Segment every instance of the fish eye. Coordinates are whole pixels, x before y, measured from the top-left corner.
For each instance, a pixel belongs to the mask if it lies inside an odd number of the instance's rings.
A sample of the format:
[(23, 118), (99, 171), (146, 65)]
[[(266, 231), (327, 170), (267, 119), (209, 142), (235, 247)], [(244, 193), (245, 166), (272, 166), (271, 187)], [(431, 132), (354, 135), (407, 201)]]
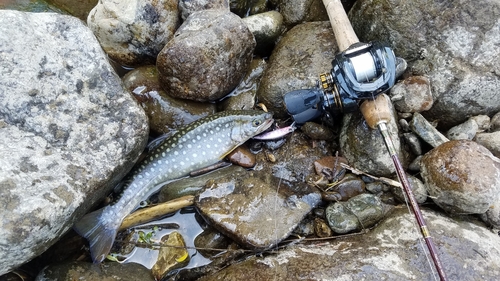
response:
[(253, 126), (255, 126), (256, 127), (261, 125), (262, 123), (263, 122), (259, 119), (255, 119), (254, 121), (253, 119)]

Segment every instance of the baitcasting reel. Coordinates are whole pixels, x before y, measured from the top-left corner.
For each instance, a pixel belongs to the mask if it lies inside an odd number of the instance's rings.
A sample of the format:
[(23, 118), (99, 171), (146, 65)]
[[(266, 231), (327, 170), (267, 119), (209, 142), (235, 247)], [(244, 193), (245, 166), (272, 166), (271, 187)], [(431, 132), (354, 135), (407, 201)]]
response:
[(373, 43), (355, 43), (343, 52), (339, 53), (332, 61), (332, 67), (331, 71), (320, 75), (320, 79), (316, 88), (296, 90), (285, 94), (284, 99), (284, 103), (287, 110), (297, 124), (301, 124), (325, 114), (328, 115), (336, 115), (341, 113), (357, 111), (359, 101), (368, 99), (372, 99), (391, 88), (395, 84), (396, 58), (391, 48), (378, 42)]

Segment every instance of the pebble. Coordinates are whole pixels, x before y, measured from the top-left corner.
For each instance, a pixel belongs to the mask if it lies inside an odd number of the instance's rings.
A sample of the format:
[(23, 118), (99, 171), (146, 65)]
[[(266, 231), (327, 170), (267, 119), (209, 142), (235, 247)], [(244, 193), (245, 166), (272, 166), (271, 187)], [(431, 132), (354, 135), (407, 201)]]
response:
[[(335, 184), (330, 188), (325, 189), (325, 193), (323, 195), (323, 200), (328, 201), (346, 201), (353, 197), (365, 192), (365, 183), (357, 176), (353, 174), (346, 174), (344, 178)], [(330, 194), (336, 196), (329, 196)]]
[(319, 218), (315, 218), (314, 221), (314, 231), (315, 235), (321, 238), (328, 237), (332, 236), (333, 232), (324, 219)]
[(227, 157), (231, 163), (247, 168), (251, 168), (255, 166), (256, 162), (256, 156), (250, 150), (250, 149), (245, 146), (239, 146), (230, 153), (227, 156)]
[(489, 116), (485, 115), (476, 115), (478, 116), (473, 116), (469, 118), (473, 120), (477, 123), (478, 127), (478, 133), (490, 130), (490, 124), (491, 120)]
[(161, 242), (164, 246), (160, 248), (157, 259), (151, 270), (156, 280), (161, 280), (169, 272), (175, 269), (185, 266), (189, 263), (190, 259), (189, 254), (186, 248), (186, 244), (182, 235), (178, 231), (173, 231), (173, 232), (161, 238)]
[(477, 134), (474, 140), (475, 141), (480, 144), (487, 148), (491, 153), (497, 157), (500, 157), (500, 131), (495, 131), (497, 132), (485, 133), (481, 133)]
[(433, 147), (436, 147), (448, 141), (450, 141), (442, 134), (419, 113), (414, 113), (413, 118), (410, 123), (410, 126), (413, 132), (417, 134), (422, 139)]
[(500, 197), (500, 160), (484, 147), (472, 141), (464, 140), (457, 140), (447, 142), (425, 154), (421, 162), (421, 175), (425, 183), (426, 188), (434, 202), (443, 209), (452, 214), (482, 214), (488, 211)]
[(332, 130), (325, 126), (314, 122), (305, 122), (300, 128), (306, 135), (312, 139), (317, 140), (330, 140), (334, 138), (334, 134), (333, 134)]
[(433, 99), (431, 91), (430, 82), (428, 78), (423, 76), (411, 76), (395, 84), (390, 91), (390, 95), (396, 109), (400, 112), (420, 112), (428, 110), (433, 106)]
[(478, 132), (479, 127), (477, 123), (474, 119), (470, 118), (468, 120), (463, 123), (458, 125), (451, 128), (447, 131), (446, 136), (447, 137), (451, 140), (471, 140), (475, 137), (477, 130)]
[(354, 197), (345, 202), (339, 202), (331, 203), (326, 209), (325, 213), (329, 226), (335, 233), (344, 234), (353, 231), (359, 231), (371, 227), (384, 218), (388, 210), (388, 206), (380, 201), (378, 197), (371, 194), (365, 193)]
[(185, 21), (191, 13), (198, 11), (212, 9), (224, 9), (229, 10), (229, 0), (181, 0), (178, 2), (180, 14), (183, 21)]
[(283, 16), (277, 11), (270, 11), (261, 13), (249, 16), (243, 18), (243, 21), (247, 26), (254, 36), (256, 41), (256, 52), (263, 51), (267, 49), (272, 49), (276, 41), (283, 31)]
[(419, 139), (416, 134), (412, 133), (404, 133), (403, 136), (407, 144), (414, 155), (419, 156), (417, 155), (422, 155), (422, 147)]

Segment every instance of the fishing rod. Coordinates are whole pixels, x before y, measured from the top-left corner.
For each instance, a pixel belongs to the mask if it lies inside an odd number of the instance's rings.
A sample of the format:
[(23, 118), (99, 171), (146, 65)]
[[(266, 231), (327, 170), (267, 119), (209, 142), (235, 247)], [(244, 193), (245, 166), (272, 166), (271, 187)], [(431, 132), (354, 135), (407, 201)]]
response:
[(390, 100), (383, 93), (390, 89), (395, 83), (396, 61), (395, 55), (389, 46), (377, 42), (361, 43), (355, 33), (340, 0), (322, 0), (325, 5), (340, 52), (332, 61), (332, 68), (329, 73), (321, 74), (317, 88), (297, 90), (287, 93), (284, 97), (285, 107), (296, 123), (301, 124), (323, 115), (332, 117), (341, 113), (353, 112), (359, 109), (370, 128), (379, 130), (395, 167), (396, 173), (408, 200), (438, 274), (441, 281), (446, 281), (447, 278), (421, 211), (414, 196), (409, 182), (398, 157), (387, 127), (392, 116), (389, 104)]

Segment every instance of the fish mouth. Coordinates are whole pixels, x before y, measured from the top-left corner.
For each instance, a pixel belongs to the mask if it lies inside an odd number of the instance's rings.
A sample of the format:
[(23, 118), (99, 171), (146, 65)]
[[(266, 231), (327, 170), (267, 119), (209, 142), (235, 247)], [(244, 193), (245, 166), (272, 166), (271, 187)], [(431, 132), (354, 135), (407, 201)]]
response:
[(275, 120), (272, 118), (268, 119), (267, 118), (264, 122), (264, 123), (259, 131), (256, 135), (258, 135), (264, 132), (269, 129), (274, 122)]

